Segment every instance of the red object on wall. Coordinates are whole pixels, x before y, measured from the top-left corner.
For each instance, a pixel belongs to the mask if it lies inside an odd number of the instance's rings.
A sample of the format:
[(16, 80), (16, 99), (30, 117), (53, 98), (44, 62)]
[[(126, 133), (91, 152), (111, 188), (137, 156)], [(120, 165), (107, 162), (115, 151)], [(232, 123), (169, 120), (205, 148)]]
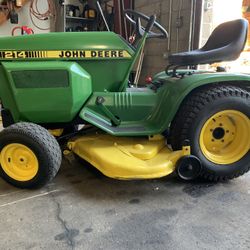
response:
[(29, 35), (34, 34), (34, 31), (30, 28), (26, 26), (16, 26), (18, 27), (14, 27), (12, 31), (12, 36), (14, 36), (16, 31), (18, 30), (22, 31), (20, 33), (20, 35)]

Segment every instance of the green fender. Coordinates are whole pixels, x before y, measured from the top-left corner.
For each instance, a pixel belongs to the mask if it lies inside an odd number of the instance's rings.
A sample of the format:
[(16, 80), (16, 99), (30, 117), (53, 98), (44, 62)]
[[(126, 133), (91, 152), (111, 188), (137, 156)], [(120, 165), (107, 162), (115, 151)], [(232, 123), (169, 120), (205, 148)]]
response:
[(195, 89), (199, 87), (204, 86), (208, 84), (223, 83), (229, 83), (249, 85), (250, 87), (250, 75), (245, 74), (233, 73), (228, 73), (224, 72), (222, 73), (204, 72), (200, 72), (196, 71), (193, 75), (189, 75), (185, 76), (181, 79), (175, 78), (170, 78), (164, 71), (154, 76), (153, 82), (161, 80), (165, 82), (162, 90), (165, 94), (160, 98), (164, 98), (164, 103), (161, 104), (161, 107), (158, 107), (159, 112), (160, 113), (152, 117), (152, 122), (155, 118), (155, 123), (161, 124), (157, 129), (159, 133), (163, 132), (169, 125), (173, 119), (177, 112), (184, 99)]

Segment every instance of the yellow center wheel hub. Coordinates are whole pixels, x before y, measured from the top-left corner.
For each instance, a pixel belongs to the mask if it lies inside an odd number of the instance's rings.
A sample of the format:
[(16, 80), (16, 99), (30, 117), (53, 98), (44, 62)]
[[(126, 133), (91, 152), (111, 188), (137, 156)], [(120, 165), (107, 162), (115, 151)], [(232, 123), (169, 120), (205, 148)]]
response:
[(11, 178), (17, 181), (28, 181), (34, 178), (38, 172), (39, 164), (38, 160), (35, 154), (31, 149), (26, 146), (22, 144), (14, 143), (13, 143), (4, 147), (1, 152), (0, 157), (1, 166), (4, 172)]
[(249, 119), (246, 115), (241, 112), (234, 110), (226, 110), (217, 113), (207, 120), (202, 128), (199, 141), (201, 150), (205, 157), (212, 162), (216, 164), (232, 164), (238, 161), (245, 156), (248, 152), (250, 148), (250, 124)]

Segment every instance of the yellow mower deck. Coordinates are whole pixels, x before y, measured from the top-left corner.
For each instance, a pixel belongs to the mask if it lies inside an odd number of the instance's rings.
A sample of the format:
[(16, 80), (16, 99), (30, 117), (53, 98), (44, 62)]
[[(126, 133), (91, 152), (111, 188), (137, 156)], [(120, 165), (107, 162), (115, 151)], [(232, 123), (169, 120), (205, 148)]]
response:
[(179, 151), (173, 151), (166, 146), (165, 138), (161, 136), (155, 136), (151, 138), (141, 138), (119, 137), (112, 136), (105, 134), (94, 134), (77, 138), (73, 141), (68, 142), (68, 148), (80, 157), (93, 165), (105, 175), (112, 178), (123, 179), (146, 179), (163, 177), (170, 174), (175, 170), (176, 162), (185, 155), (190, 155), (190, 147), (183, 147), (183, 149)]

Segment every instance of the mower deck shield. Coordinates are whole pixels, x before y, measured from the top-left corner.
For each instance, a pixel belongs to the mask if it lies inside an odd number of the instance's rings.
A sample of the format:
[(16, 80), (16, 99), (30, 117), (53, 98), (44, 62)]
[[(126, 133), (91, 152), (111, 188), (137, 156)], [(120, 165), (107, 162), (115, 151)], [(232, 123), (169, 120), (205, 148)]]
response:
[(171, 174), (175, 169), (177, 161), (185, 155), (190, 155), (190, 147), (183, 147), (183, 149), (179, 151), (173, 151), (166, 146), (165, 138), (161, 136), (155, 136), (151, 138), (131, 137), (117, 137), (106, 134), (93, 134), (76, 138), (75, 140), (68, 143), (68, 147), (77, 155), (90, 163), (105, 175), (112, 178), (121, 179), (144, 179), (159, 178)]

